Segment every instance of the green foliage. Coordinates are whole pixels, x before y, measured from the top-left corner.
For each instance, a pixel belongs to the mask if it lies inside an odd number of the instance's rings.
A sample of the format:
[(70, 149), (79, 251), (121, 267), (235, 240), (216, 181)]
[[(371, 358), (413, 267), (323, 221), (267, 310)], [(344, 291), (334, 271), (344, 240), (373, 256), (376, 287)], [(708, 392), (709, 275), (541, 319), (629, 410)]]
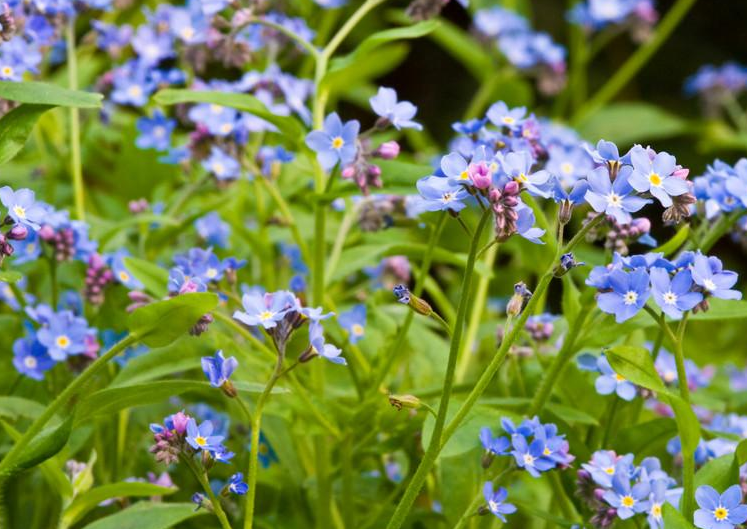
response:
[(128, 318), (128, 327), (132, 335), (136, 336), (141, 342), (151, 347), (156, 347), (168, 345), (195, 325), (202, 316), (215, 308), (218, 302), (217, 295), (210, 293), (191, 293), (182, 295), (169, 299), (155, 302), (135, 310)]
[(120, 512), (86, 525), (83, 529), (168, 529), (189, 519), (204, 515), (205, 511), (196, 511), (193, 503), (158, 503), (142, 501)]

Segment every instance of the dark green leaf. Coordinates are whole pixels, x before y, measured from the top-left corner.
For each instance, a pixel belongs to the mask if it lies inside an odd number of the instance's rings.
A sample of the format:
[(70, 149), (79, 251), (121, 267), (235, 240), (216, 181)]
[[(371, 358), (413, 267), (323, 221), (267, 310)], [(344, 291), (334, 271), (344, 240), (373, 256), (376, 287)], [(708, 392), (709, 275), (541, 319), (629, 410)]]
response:
[(621, 345), (605, 350), (605, 354), (613, 370), (618, 374), (638, 385), (651, 390), (659, 392), (667, 391), (655, 369), (652, 357), (647, 348), (624, 345)]
[(169, 275), (168, 271), (149, 261), (129, 256), (124, 258), (124, 265), (129, 272), (144, 285), (145, 289), (150, 293), (159, 298), (165, 297), (168, 293), (168, 281)]
[(694, 529), (694, 526), (689, 522), (686, 519), (675, 507), (668, 503), (663, 504), (663, 509), (662, 516), (663, 514), (664, 527), (667, 529)]
[(7, 163), (23, 148), (37, 121), (42, 114), (53, 107), (48, 105), (24, 104), (8, 112), (0, 121), (0, 165)]
[(40, 433), (16, 459), (5, 472), (5, 475), (12, 475), (21, 470), (32, 468), (52, 457), (60, 451), (66, 444), (71, 432), (73, 420), (72, 413), (64, 422), (57, 426), (46, 430)]
[(216, 307), (218, 302), (218, 296), (212, 293), (192, 293), (179, 295), (167, 300), (155, 302), (134, 311), (128, 318), (128, 327), (131, 333), (143, 343), (151, 347), (159, 347), (167, 345), (190, 330), (204, 314), (208, 313)]
[(743, 439), (745, 440), (740, 441), (736, 449), (735, 454), (736, 459), (739, 466), (741, 466), (747, 463), (747, 439)]
[(84, 529), (168, 529), (188, 519), (206, 514), (205, 510), (196, 510), (194, 503), (159, 503), (142, 501), (120, 512), (86, 525)]
[(612, 441), (612, 447), (619, 453), (651, 453), (665, 446), (668, 441), (677, 435), (677, 429), (676, 422), (670, 418), (660, 418), (631, 426), (623, 429), (619, 431)]
[(74, 500), (65, 510), (62, 515), (61, 528), (70, 527), (103, 501), (114, 498), (160, 496), (172, 494), (179, 489), (164, 487), (148, 483), (134, 482), (119, 482), (100, 486), (89, 490), (78, 496)]
[(600, 139), (608, 140), (622, 146), (626, 146), (646, 140), (667, 138), (683, 134), (688, 130), (687, 122), (655, 105), (641, 102), (622, 102), (611, 104), (601, 109), (582, 122), (578, 127), (579, 133), (588, 140), (595, 143)]
[(18, 82), (0, 81), (0, 98), (22, 103), (49, 106), (88, 108), (100, 108), (103, 98), (102, 94), (71, 90), (54, 85), (37, 82)]
[(276, 126), (278, 130), (291, 140), (297, 142), (301, 141), (304, 130), (300, 123), (295, 118), (288, 116), (279, 116), (271, 111), (258, 99), (253, 95), (214, 91), (197, 91), (182, 89), (164, 89), (154, 94), (154, 101), (161, 105), (173, 105), (183, 103), (206, 103), (229, 107), (254, 115)]

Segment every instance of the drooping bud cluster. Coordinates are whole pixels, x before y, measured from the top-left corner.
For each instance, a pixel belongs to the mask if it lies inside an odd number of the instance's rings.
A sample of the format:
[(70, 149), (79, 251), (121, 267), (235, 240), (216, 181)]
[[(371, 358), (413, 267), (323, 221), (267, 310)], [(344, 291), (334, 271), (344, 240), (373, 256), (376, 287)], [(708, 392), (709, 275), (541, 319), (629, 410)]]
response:
[(369, 161), (373, 158), (378, 158), (389, 160), (396, 158), (399, 154), (400, 149), (398, 143), (394, 141), (389, 141), (381, 144), (375, 149), (372, 150), (369, 138), (362, 138), (357, 140), (357, 148), (355, 156), (351, 163), (342, 168), (341, 174), (343, 178), (353, 180), (363, 193), (364, 195), (368, 195), (370, 191), (369, 187), (381, 188), (383, 184), (381, 177), (381, 168)]
[(515, 181), (510, 181), (500, 190), (494, 187), (490, 190), (489, 195), (490, 204), (494, 214), (496, 238), (500, 241), (505, 241), (517, 231), (518, 213), (515, 208), (519, 205), (519, 194), (521, 191), (521, 186)]
[(144, 198), (139, 198), (141, 199), (133, 200), (129, 201), (128, 205), (128, 209), (131, 213), (136, 214), (142, 213), (147, 211), (150, 207), (149, 202)]
[(105, 298), (104, 291), (105, 287), (115, 279), (110, 268), (106, 264), (104, 260), (98, 253), (94, 253), (89, 259), (86, 272), (84, 296), (87, 301), (96, 306), (103, 304)]
[(179, 412), (166, 418), (163, 425), (151, 424), (150, 428), (154, 435), (155, 444), (150, 448), (150, 452), (154, 454), (156, 461), (168, 465), (177, 462), (180, 454), (188, 448), (185, 438), (186, 429), (189, 416), (182, 412)]

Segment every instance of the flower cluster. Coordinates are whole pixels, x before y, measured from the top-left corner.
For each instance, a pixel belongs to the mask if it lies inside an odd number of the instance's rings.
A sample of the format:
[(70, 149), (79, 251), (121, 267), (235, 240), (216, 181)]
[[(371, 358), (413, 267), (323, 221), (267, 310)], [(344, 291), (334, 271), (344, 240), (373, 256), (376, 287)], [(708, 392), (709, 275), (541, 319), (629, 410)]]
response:
[(618, 323), (628, 320), (637, 314), (652, 297), (661, 311), (675, 319), (681, 318), (684, 312), (694, 310), (707, 310), (709, 297), (725, 299), (741, 299), (741, 292), (732, 289), (737, 280), (737, 273), (723, 270), (721, 261), (716, 257), (688, 251), (672, 261), (665, 259), (662, 254), (653, 253), (623, 257), (616, 253), (610, 265), (594, 267), (585, 283), (600, 290), (597, 299), (600, 310), (615, 316)]
[(246, 261), (230, 257), (221, 260), (210, 248), (205, 250), (200, 248), (192, 248), (187, 253), (174, 256), (175, 266), (170, 270), (168, 290), (171, 294), (175, 295), (193, 292), (205, 292), (210, 284), (216, 284), (225, 278), (230, 283), (235, 283), (237, 270), (245, 266)]
[(483, 427), (480, 433), (480, 439), (485, 451), (483, 462), (484, 467), (489, 466), (494, 456), (513, 456), (517, 466), (525, 470), (533, 477), (539, 477), (541, 473), (557, 468), (567, 468), (574, 461), (575, 457), (569, 453), (569, 444), (564, 435), (558, 433), (557, 425), (550, 423), (542, 424), (537, 417), (530, 419), (525, 419), (517, 428), (509, 418), (501, 419), (502, 430), (510, 436), (510, 442), (508, 437), (494, 437), (489, 427)]
[(577, 483), (579, 495), (594, 513), (591, 522), (595, 527), (608, 528), (618, 519), (625, 520), (644, 513), (651, 528), (658, 529), (663, 528), (663, 504), (669, 503), (676, 508), (683, 490), (675, 487), (676, 482), (662, 469), (660, 461), (655, 457), (644, 458), (638, 466), (633, 464), (634, 456), (630, 454), (621, 456), (610, 450), (601, 450), (593, 453), (590, 461), (581, 465)]
[(588, 0), (575, 4), (568, 14), (568, 18), (571, 22), (582, 25), (589, 31), (599, 31), (611, 26), (622, 29), (628, 29), (631, 35), (635, 40), (640, 42), (648, 38), (654, 25), (658, 19), (658, 14), (652, 0)]
[(698, 200), (698, 208), (700, 213), (706, 220), (711, 221), (733, 212), (740, 212), (747, 208), (747, 158), (742, 158), (732, 166), (720, 160), (716, 160), (708, 166), (704, 174), (693, 179), (695, 196)]
[(489, 44), (497, 47), (510, 63), (518, 69), (537, 76), (540, 90), (548, 94), (554, 94), (561, 90), (565, 83), (566, 64), (565, 60), (566, 52), (565, 48), (554, 42), (548, 33), (533, 31), (528, 20), (524, 17), (513, 11), (500, 7), (492, 7), (478, 10), (474, 16), (474, 26), (479, 35)]
[(747, 67), (734, 62), (727, 62), (720, 66), (708, 65), (703, 66), (693, 75), (685, 80), (685, 92), (692, 95), (697, 94), (706, 99), (710, 98), (714, 98), (718, 99), (727, 96), (735, 97), (741, 94), (747, 87)]

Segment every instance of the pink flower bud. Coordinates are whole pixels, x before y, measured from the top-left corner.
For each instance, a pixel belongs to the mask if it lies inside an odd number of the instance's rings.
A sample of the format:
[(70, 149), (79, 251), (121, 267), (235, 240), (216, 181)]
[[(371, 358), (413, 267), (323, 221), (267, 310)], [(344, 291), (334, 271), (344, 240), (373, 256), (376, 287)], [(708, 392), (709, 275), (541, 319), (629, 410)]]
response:
[(400, 152), (400, 148), (399, 144), (395, 141), (388, 141), (381, 144), (377, 150), (376, 153), (379, 157), (387, 160), (394, 159), (398, 156)]
[(476, 164), (469, 164), (468, 171), (469, 176), (472, 181), (474, 186), (479, 189), (486, 189), (492, 184), (492, 174), (488, 166), (485, 162), (480, 162)]
[(643, 233), (648, 233), (651, 229), (651, 223), (649, 219), (645, 217), (639, 217), (641, 218), (636, 218), (632, 220), (631, 226), (639, 230)]
[(28, 234), (28, 230), (25, 226), (18, 224), (13, 227), (7, 234), (7, 238), (11, 240), (24, 240)]
[(520, 185), (517, 181), (512, 180), (505, 185), (503, 191), (503, 195), (510, 195), (514, 196), (519, 194), (521, 189), (520, 190)]
[(186, 427), (190, 417), (181, 411), (172, 416), (172, 421), (176, 432), (182, 434), (186, 431)]
[(353, 165), (349, 165), (344, 168), (343, 168), (341, 172), (341, 176), (346, 179), (348, 179), (352, 178), (355, 174), (355, 168)]
[(381, 170), (379, 166), (375, 165), (369, 165), (367, 169), (368, 175), (372, 177), (379, 177), (381, 174)]
[(54, 229), (48, 225), (44, 225), (38, 230), (38, 234), (41, 239), (46, 241), (50, 241), (54, 238), (55, 234)]
[(684, 180), (686, 180), (689, 174), (689, 168), (685, 168), (681, 167), (677, 169), (671, 175), (675, 177)]

